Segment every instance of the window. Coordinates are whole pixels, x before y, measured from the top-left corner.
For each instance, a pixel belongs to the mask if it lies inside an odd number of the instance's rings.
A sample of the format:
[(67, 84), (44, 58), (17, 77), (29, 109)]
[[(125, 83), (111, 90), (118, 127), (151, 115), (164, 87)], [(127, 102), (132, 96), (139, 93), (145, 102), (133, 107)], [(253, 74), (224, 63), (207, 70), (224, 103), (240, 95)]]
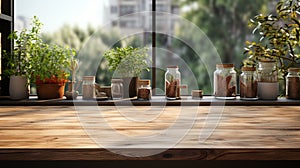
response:
[[(156, 67), (154, 73), (142, 75), (145, 78), (152, 78), (154, 87), (158, 89), (156, 94), (163, 94), (164, 86), (164, 74), (167, 65), (174, 64), (179, 64), (181, 73), (183, 78), (182, 83), (188, 85), (189, 91), (196, 88), (203, 89), (205, 94), (212, 94), (212, 82), (209, 78), (212, 72), (215, 68), (214, 63), (214, 56), (217, 54), (222, 62), (233, 63), (238, 69), (244, 57), (243, 55), (244, 41), (252, 37), (248, 35), (252, 33), (247, 27), (248, 20), (257, 13), (264, 12), (273, 5), (276, 0), (233, 0), (225, 2), (221, 0), (207, 1), (198, 0), (192, 1), (164, 0), (152, 0), (152, 2), (147, 0), (89, 0), (85, 1), (81, 0), (48, 0), (50, 5), (45, 5), (46, 0), (42, 2), (37, 0), (15, 0), (16, 27), (28, 24), (28, 19), (34, 15), (39, 16), (44, 23), (45, 37), (47, 37), (47, 42), (68, 45), (78, 50), (80, 50), (88, 36), (99, 30), (99, 26), (103, 25), (111, 21), (110, 28), (105, 30), (107, 34), (103, 32), (99, 33), (100, 41), (95, 47), (98, 50), (103, 50), (108, 48), (111, 41), (117, 41), (112, 47), (122, 46), (123, 43), (135, 46), (146, 46), (155, 47), (152, 53), (153, 57), (153, 61)], [(105, 65), (101, 63), (97, 76), (97, 83), (105, 85), (109, 85), (112, 74), (106, 69)], [(190, 27), (185, 27), (180, 23), (184, 20), (200, 28), (200, 30), (207, 38), (206, 40), (200, 39), (191, 31)], [(134, 14), (138, 12), (150, 11), (154, 10), (159, 13), (153, 17), (152, 15)], [(216, 49), (215, 53), (205, 51), (208, 43)], [(181, 37), (192, 41), (196, 47), (194, 48), (183, 41)], [(129, 37), (122, 38), (122, 34), (135, 34)], [(4, 49), (3, 40), (7, 41), (2, 32), (2, 47)], [(206, 65), (204, 60), (211, 60), (211, 65)], [(118, 20), (119, 16), (127, 15), (125, 19)], [(6, 2), (10, 0), (2, 0), (2, 8)], [(159, 12), (174, 14), (176, 15), (163, 14)], [(70, 31), (67, 33), (62, 33), (66, 30)], [(55, 8), (55, 13), (51, 10)], [(197, 50), (201, 54), (199, 57)], [(210, 67), (209, 71), (206, 66)], [(58, 6), (54, 4), (61, 4)]]
[(117, 13), (118, 11), (118, 10), (117, 6), (111, 6), (111, 13)]
[(120, 16), (121, 16), (133, 13), (136, 11), (135, 8), (135, 6), (133, 5), (121, 5), (120, 8)]

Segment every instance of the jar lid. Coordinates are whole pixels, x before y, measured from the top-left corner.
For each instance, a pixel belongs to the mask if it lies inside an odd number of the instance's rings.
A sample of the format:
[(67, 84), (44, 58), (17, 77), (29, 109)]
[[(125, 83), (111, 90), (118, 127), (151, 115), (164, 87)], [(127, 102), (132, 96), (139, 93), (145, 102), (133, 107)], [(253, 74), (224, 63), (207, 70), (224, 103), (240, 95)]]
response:
[(167, 66), (167, 68), (178, 68), (178, 66), (176, 65), (169, 65), (171, 66)]
[(216, 67), (221, 68), (233, 68), (234, 66), (234, 64), (217, 64)]
[(300, 68), (290, 68), (289, 67), (288, 72), (300, 72)]
[(82, 79), (85, 80), (95, 80), (95, 76), (83, 76)]
[(273, 60), (269, 60), (265, 59), (266, 60), (261, 60), (258, 62), (269, 63), (273, 63), (277, 62)]
[(124, 81), (121, 79), (115, 78), (110, 81), (113, 83), (120, 83)]
[(245, 71), (256, 71), (256, 67), (242, 67), (242, 69), (240, 70)]
[(140, 86), (145, 85), (150, 85), (150, 80), (139, 80), (138, 83)]

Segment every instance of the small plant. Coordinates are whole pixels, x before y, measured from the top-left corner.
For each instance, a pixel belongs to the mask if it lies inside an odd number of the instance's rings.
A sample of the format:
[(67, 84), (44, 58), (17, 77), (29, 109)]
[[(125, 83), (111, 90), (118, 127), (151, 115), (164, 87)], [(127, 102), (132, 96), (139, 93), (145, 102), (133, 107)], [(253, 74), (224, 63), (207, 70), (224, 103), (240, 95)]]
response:
[(140, 76), (140, 75), (144, 69), (145, 70), (149, 71), (148, 64), (149, 61), (147, 52), (149, 48), (136, 48), (129, 46), (130, 47), (118, 48), (109, 50), (104, 54), (104, 58), (108, 61), (109, 69), (122, 77), (135, 77)]
[(288, 68), (293, 67), (300, 65), (300, 24), (299, 20), (300, 10), (300, 0), (280, 0), (276, 6), (276, 15), (271, 14), (267, 15), (260, 14), (256, 16), (250, 20), (250, 26), (254, 28), (253, 33), (259, 37), (259, 41), (247, 41), (244, 54), (248, 54), (248, 59), (244, 63), (245, 66), (255, 66), (258, 61), (267, 59), (271, 60), (275, 60), (278, 64), (278, 71), (281, 78), (284, 79), (288, 73)]
[(20, 32), (16, 31), (14, 31), (9, 35), (8, 39), (15, 41), (14, 46), (15, 46), (14, 50), (10, 53), (4, 50), (3, 52), (3, 56), (7, 63), (6, 66), (4, 73), (5, 75), (9, 76), (13, 75), (18, 76), (23, 76), (27, 77), (28, 81), (31, 79), (31, 67), (32, 69), (31, 60), (31, 54), (40, 44), (39, 34), (40, 32), (41, 24), (36, 16), (32, 19), (31, 28), (29, 29), (24, 29)]

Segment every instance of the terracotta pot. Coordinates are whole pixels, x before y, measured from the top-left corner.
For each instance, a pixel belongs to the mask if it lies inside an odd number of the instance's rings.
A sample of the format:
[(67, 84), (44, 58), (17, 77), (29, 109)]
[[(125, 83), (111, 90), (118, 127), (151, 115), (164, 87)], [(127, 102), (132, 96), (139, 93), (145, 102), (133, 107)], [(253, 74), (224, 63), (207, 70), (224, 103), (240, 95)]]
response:
[(28, 81), (26, 77), (22, 76), (11, 76), (10, 79), (9, 91), (10, 97), (13, 100), (17, 100), (28, 99), (29, 97), (29, 85), (27, 85), (27, 81)]
[(59, 99), (63, 98), (64, 94), (65, 83), (61, 84), (37, 84), (37, 91), (38, 99)]
[(126, 77), (121, 79), (123, 79), (123, 93), (124, 91), (123, 97), (126, 98), (133, 98), (137, 96), (137, 90), (138, 82), (139, 78), (137, 77)]

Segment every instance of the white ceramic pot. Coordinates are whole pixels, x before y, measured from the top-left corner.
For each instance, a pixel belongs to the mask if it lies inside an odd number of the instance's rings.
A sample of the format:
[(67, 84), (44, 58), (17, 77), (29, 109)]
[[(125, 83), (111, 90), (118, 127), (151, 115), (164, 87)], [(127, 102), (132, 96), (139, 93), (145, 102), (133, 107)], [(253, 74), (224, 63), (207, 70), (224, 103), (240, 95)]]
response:
[(29, 97), (29, 85), (27, 85), (27, 78), (23, 76), (11, 76), (10, 79), (9, 91), (10, 97), (13, 100), (17, 100), (28, 99)]
[(273, 83), (267, 82), (258, 82), (258, 95), (259, 99), (264, 100), (277, 100), (279, 92), (279, 83), (277, 82)]

